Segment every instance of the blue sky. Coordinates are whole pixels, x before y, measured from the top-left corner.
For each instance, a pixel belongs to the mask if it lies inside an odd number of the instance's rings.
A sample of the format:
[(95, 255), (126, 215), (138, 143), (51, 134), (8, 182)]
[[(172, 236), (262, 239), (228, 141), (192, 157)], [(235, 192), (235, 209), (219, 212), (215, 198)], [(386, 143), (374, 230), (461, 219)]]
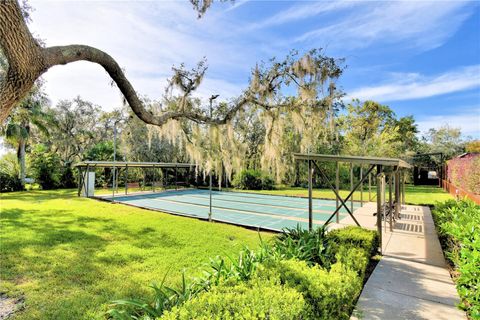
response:
[[(466, 134), (480, 139), (480, 2), (444, 1), (414, 1), (398, 2), (350, 1), (342, 2), (312, 1), (240, 1), (215, 4), (202, 19), (198, 19), (187, 1), (123, 2), (52, 2), (31, 0), (34, 10), (30, 28), (49, 45), (80, 43), (95, 46), (110, 53), (126, 71), (137, 91), (154, 99), (160, 98), (172, 66), (183, 62), (191, 67), (204, 56), (208, 58), (209, 70), (198, 95), (205, 98), (216, 92), (226, 99), (238, 95), (247, 83), (251, 68), (259, 61), (275, 56), (282, 58), (292, 49), (304, 51), (314, 48), (324, 48), (327, 55), (346, 59), (347, 68), (339, 83), (350, 98), (373, 99), (388, 105), (400, 116), (414, 114), (422, 131), (445, 124), (460, 128)], [(121, 103), (119, 94), (100, 67), (84, 62), (55, 68), (45, 75), (47, 92), (54, 104), (60, 99), (70, 99), (79, 94), (109, 110)]]

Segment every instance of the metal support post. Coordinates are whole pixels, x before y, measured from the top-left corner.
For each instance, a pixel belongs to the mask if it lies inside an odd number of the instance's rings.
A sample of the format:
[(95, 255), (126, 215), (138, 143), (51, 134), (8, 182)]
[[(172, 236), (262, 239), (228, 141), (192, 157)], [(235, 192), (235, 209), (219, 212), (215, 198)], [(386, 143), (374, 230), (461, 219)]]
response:
[(81, 190), (83, 183), (82, 173), (82, 169), (81, 167), (77, 167), (79, 175), (78, 176), (78, 185), (77, 196), (80, 196), (81, 194)]
[(399, 219), (400, 218), (401, 198), (400, 190), (401, 186), (400, 187), (401, 179), (401, 172), (397, 170), (396, 174), (395, 175), (395, 215), (396, 219)]
[(312, 162), (310, 159), (308, 162), (308, 214), (309, 226), (309, 230), (313, 230), (313, 205), (312, 198), (313, 180), (312, 182), (313, 176), (313, 171)]
[(361, 164), (360, 169), (360, 178), (362, 182), (361, 181), (360, 190), (360, 198), (362, 208), (363, 206), (363, 167)]
[(177, 170), (177, 166), (175, 166), (175, 190), (178, 190), (177, 179), (178, 179)]
[(369, 174), (368, 179), (368, 199), (370, 203), (371, 200), (371, 174)]
[(389, 178), (389, 206), (388, 210), (389, 214), (390, 231), (393, 232), (393, 190), (393, 181), (394, 173), (390, 173)]
[[(335, 186), (337, 194), (339, 194), (339, 174), (340, 166), (338, 160), (336, 163), (336, 177)], [(336, 217), (336, 223), (339, 223), (339, 212), (337, 212)], [(339, 205), (339, 201), (337, 196), (336, 198), (336, 206), (338, 209)]]
[(89, 196), (89, 166), (87, 163), (86, 172), (86, 186), (85, 191), (87, 199)]
[[(352, 193), (353, 189), (353, 163), (350, 163), (350, 190)], [(353, 199), (354, 197), (353, 194), (350, 200), (350, 204), (352, 214), (353, 212)]]
[(128, 193), (128, 165), (125, 165), (125, 195), (129, 194)]
[(156, 176), (156, 169), (154, 164), (153, 169), (153, 178), (152, 187), (152, 191), (155, 192), (155, 188)]
[(377, 174), (376, 178), (377, 188), (377, 230), (379, 238), (380, 253), (381, 252), (382, 254), (382, 231), (381, 220), (382, 209), (381, 192), (382, 194), (381, 186), (382, 182), (381, 184), (382, 174), (381, 176), (382, 171), (382, 167), (381, 165), (377, 165)]
[(212, 219), (212, 173), (210, 170), (209, 177), (209, 214), (208, 219), (211, 223)]

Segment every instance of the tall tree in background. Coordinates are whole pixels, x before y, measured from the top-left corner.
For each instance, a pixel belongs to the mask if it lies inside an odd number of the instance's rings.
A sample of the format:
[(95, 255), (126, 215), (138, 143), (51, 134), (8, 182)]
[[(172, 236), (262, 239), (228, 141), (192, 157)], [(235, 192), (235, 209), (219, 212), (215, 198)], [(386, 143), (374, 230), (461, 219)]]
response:
[(460, 128), (455, 128), (448, 125), (444, 125), (438, 128), (432, 128), (424, 135), (422, 139), (424, 143), (424, 148), (426, 152), (441, 152), (445, 155), (445, 159), (449, 159), (465, 151), (465, 144), (466, 142), (462, 136)]
[(394, 112), (387, 106), (378, 103), (373, 101), (366, 101), (362, 103), (355, 101), (347, 106), (347, 114), (340, 117), (339, 121), (343, 135), (342, 139), (343, 145), (342, 151), (347, 154), (356, 155), (365, 155), (389, 157), (404, 157), (413, 154), (417, 147), (418, 141), (416, 136), (418, 130), (413, 117), (409, 116), (397, 119)]
[(29, 140), (32, 136), (33, 130), (37, 129), (46, 136), (50, 135), (48, 129), (52, 123), (52, 118), (49, 114), (45, 112), (45, 108), (48, 101), (41, 87), (41, 82), (39, 82), (32, 90), (21, 102), (19, 106), (7, 119), (2, 131), (2, 133), (8, 143), (12, 145), (17, 151), (17, 157), (20, 168), (20, 179), (23, 185), (25, 185), (26, 171), (26, 148)]

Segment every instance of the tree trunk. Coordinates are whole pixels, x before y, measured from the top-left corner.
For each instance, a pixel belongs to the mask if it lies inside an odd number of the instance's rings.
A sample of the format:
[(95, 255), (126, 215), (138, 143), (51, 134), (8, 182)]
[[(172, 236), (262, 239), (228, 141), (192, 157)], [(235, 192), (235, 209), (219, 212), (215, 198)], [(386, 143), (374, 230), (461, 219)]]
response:
[(26, 144), (24, 139), (21, 139), (19, 143), (18, 151), (17, 155), (20, 168), (19, 178), (20, 178), (22, 186), (24, 187), (25, 186), (26, 172), (26, 154), (25, 150)]

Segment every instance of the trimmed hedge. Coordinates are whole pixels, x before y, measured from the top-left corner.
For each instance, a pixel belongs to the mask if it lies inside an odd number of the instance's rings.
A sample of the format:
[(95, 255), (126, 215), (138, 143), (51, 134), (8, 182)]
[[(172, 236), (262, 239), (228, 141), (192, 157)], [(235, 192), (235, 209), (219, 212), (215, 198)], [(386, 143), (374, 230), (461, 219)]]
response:
[(454, 279), (460, 296), (464, 301), (458, 306), (466, 311), (472, 319), (480, 319), (480, 206), (469, 200), (448, 200), (448, 201), (436, 204), (433, 214), (439, 233), (441, 242), (447, 258), (453, 265), (459, 276)]
[(352, 308), (361, 291), (363, 278), (359, 277), (356, 271), (344, 266), (340, 263), (333, 264), (331, 269), (327, 270), (318, 266), (309, 266), (305, 261), (291, 260), (283, 260), (266, 264), (264, 268), (259, 270), (259, 276), (267, 280), (292, 288), (301, 293), (307, 302), (308, 308), (306, 308), (303, 314), (303, 319), (349, 319)]
[(302, 294), (293, 289), (261, 281), (252, 281), (232, 286), (219, 286), (188, 301), (180, 307), (176, 307), (166, 313), (160, 318), (166, 320), (188, 320), (192, 319), (205, 320), (215, 319), (219, 320), (254, 319), (284, 320), (293, 319), (302, 319), (302, 315), (305, 312), (306, 304)]
[[(327, 233), (322, 229), (307, 231), (298, 228), (286, 230), (270, 245), (263, 243), (259, 251), (243, 250), (236, 259), (215, 258), (211, 260), (209, 268), (204, 271), (204, 276), (189, 282), (184, 281), (180, 289), (172, 289), (164, 286), (155, 289), (155, 296), (148, 302), (140, 300), (130, 301), (122, 300), (116, 307), (134, 307), (130, 310), (123, 308), (114, 308), (109, 311), (110, 317), (117, 319), (151, 319), (151, 315), (169, 320), (202, 319), (349, 319), (361, 290), (366, 270), (371, 256), (376, 253), (378, 242), (375, 232), (355, 227), (349, 227)], [(158, 311), (149, 313), (152, 308)]]

